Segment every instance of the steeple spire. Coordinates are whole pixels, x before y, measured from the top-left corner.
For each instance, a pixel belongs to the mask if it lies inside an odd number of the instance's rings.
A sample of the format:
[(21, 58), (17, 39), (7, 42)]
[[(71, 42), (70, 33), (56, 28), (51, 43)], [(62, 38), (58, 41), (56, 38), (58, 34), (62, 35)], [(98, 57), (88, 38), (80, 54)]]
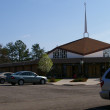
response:
[[(85, 7), (85, 19), (84, 30), (83, 37), (88, 37), (89, 37), (89, 33), (87, 31), (87, 24), (86, 11), (86, 3), (84, 3)], [(86, 35), (87, 35), (88, 36), (86, 36)]]

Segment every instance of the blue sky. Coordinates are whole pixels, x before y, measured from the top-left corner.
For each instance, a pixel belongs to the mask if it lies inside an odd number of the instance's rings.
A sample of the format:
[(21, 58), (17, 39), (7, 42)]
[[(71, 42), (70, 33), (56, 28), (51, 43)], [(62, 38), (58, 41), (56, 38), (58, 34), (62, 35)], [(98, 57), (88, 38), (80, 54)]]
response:
[(88, 30), (90, 37), (91, 38), (110, 43), (110, 0), (0, 0), (0, 42), (4, 47), (7, 43), (11, 42), (15, 42), (17, 40), (22, 40), (27, 46), (30, 50), (33, 44), (38, 43), (40, 44), (40, 47), (45, 49), (45, 51), (48, 51), (58, 46), (72, 41), (83, 38), (84, 26), (84, 2), (86, 2), (87, 6), (87, 18)]

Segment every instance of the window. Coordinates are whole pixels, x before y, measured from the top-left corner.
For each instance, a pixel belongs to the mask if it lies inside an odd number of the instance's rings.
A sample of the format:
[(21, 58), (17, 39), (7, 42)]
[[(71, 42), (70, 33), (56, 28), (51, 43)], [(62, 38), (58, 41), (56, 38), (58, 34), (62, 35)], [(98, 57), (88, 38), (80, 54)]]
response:
[(7, 73), (3, 75), (7, 76), (10, 76), (12, 74), (10, 73)]
[(58, 49), (54, 51), (53, 54), (53, 58), (67, 58), (67, 51), (65, 50)]
[(110, 57), (110, 47), (109, 49), (105, 49), (103, 52), (103, 57)]
[(15, 75), (19, 75), (23, 72), (15, 72), (17, 73), (12, 73)]
[(107, 79), (110, 79), (110, 70), (106, 76)]
[(28, 73), (26, 71), (25, 73), (21, 73), (21, 75), (28, 75)]
[(28, 72), (29, 76), (33, 76), (34, 74), (32, 72)]

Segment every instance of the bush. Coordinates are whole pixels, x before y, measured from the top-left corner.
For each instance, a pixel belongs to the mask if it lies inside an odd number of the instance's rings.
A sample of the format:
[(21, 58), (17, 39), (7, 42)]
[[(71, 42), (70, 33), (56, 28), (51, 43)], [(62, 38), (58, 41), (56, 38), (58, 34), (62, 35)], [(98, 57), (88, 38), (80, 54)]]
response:
[(51, 78), (50, 77), (49, 82), (56, 82), (56, 79), (55, 78)]

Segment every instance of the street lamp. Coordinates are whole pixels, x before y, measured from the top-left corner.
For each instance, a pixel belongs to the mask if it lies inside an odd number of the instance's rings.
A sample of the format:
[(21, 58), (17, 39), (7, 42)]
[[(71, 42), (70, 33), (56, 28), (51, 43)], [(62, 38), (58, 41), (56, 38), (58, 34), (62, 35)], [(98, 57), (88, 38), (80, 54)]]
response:
[(80, 61), (81, 67), (81, 75), (83, 75), (83, 66), (84, 62), (82, 58)]

